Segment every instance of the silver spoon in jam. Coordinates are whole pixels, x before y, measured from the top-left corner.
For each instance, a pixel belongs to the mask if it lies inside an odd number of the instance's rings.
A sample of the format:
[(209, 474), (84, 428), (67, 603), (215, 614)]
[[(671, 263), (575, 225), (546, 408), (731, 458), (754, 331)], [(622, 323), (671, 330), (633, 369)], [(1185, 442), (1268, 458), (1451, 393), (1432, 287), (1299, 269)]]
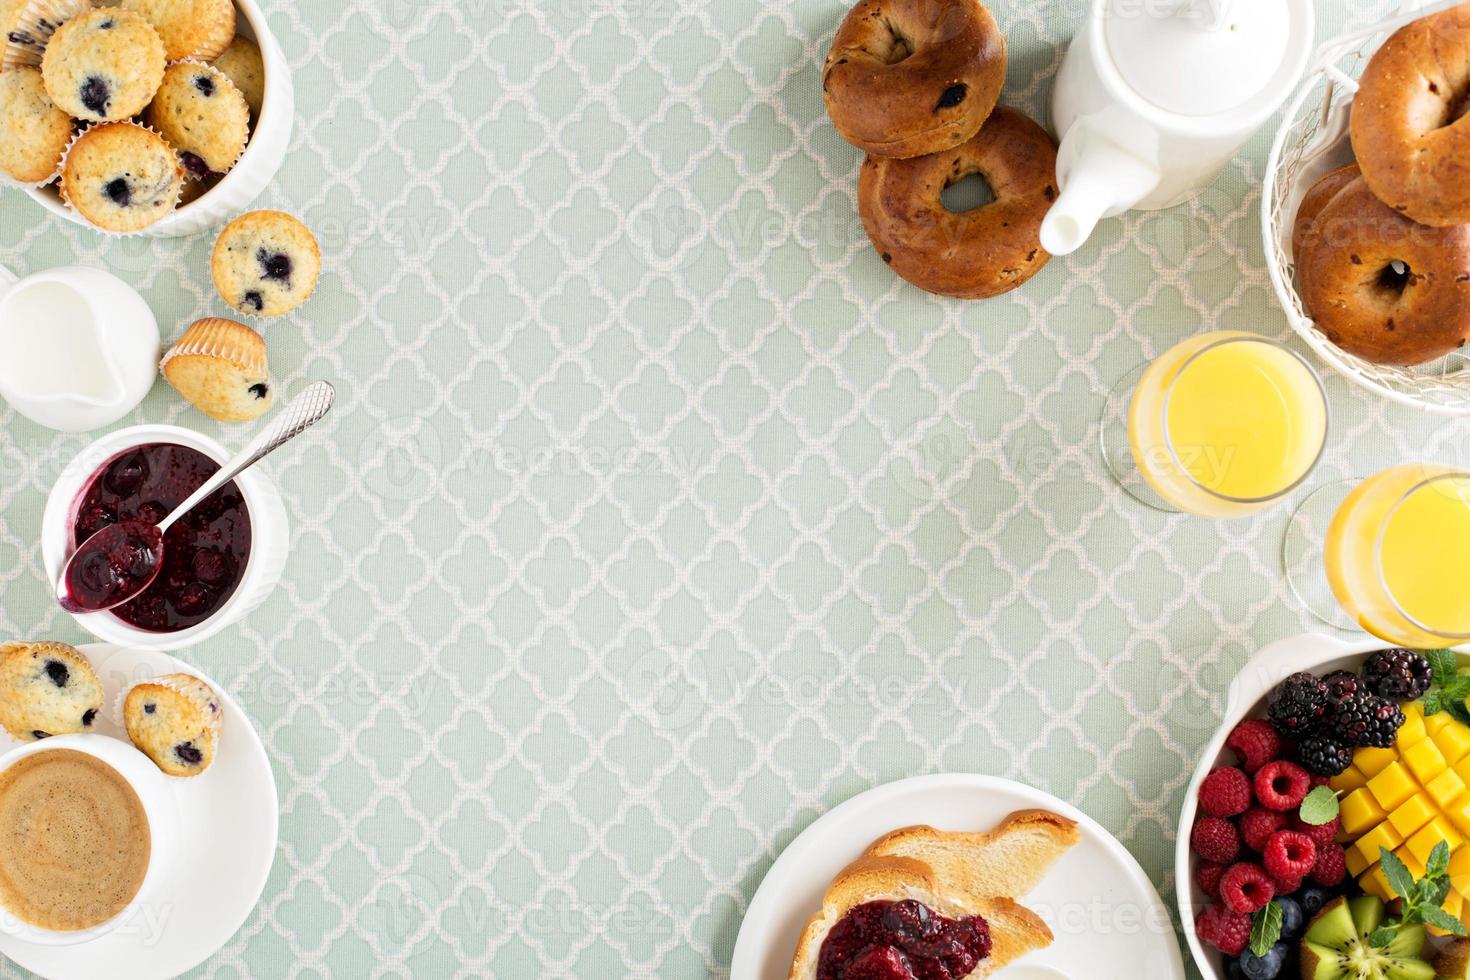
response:
[(331, 408), (336, 394), (329, 382), (316, 381), (291, 400), (251, 442), (156, 525), (140, 521), (121, 521), (98, 530), (78, 546), (62, 569), (56, 584), (57, 599), (62, 608), (73, 613), (101, 612), (134, 599), (153, 583), (163, 566), (164, 533), (175, 522), (238, 475), (322, 419)]

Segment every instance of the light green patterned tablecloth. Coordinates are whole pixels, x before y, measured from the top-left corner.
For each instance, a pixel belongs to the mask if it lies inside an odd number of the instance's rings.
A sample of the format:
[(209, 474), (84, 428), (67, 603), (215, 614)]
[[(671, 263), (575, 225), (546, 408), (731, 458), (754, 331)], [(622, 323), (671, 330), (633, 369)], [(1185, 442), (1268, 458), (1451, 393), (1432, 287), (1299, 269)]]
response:
[[(1257, 218), (1265, 133), (1197, 204), (1106, 225), (1091, 244), (1001, 301), (946, 303), (897, 282), (869, 248), (853, 209), (857, 156), (828, 126), (819, 97), (819, 61), (846, 6), (838, 0), (465, 0), (269, 3), (269, 17), (295, 70), (299, 125), (289, 161), (264, 203), (301, 213), (320, 235), (328, 268), (317, 296), (296, 316), (266, 327), (274, 373), (288, 391), (325, 376), (341, 394), (326, 428), (269, 462), (294, 522), (286, 583), (247, 623), (185, 656), (241, 695), (269, 750), (282, 798), (281, 850), (257, 914), (200, 974), (217, 977), (697, 977), (725, 973), (744, 906), (780, 849), (829, 806), (877, 783), (921, 772), (968, 770), (1011, 776), (1070, 799), (1122, 837), (1166, 895), (1179, 797), (1236, 668), (1259, 645), (1308, 627), (1276, 572), (1284, 512), (1224, 524), (1147, 512), (1109, 484), (1092, 445), (1103, 392), (1135, 363), (1205, 325), (1285, 333), (1265, 275)], [(105, 265), (142, 289), (171, 338), (196, 316), (224, 312), (207, 279), (208, 240), (109, 240), (53, 221), (15, 191), (0, 192), (0, 260), (22, 273), (68, 262)], [(44, 431), (8, 412), (0, 416), (0, 636), (83, 637), (46, 597), (37, 534), (45, 495), (62, 464), (88, 440)], [(1333, 377), (1334, 441), (1320, 476), (1350, 475), (1421, 455), (1470, 461), (1470, 431), (1376, 402)], [(994, 3), (1014, 53), (1005, 102), (1039, 114), (1084, 0)], [(131, 421), (177, 421), (239, 444), (241, 431), (208, 423), (160, 383)], [(1387, 12), (1388, 0), (1322, 0), (1323, 36)]]

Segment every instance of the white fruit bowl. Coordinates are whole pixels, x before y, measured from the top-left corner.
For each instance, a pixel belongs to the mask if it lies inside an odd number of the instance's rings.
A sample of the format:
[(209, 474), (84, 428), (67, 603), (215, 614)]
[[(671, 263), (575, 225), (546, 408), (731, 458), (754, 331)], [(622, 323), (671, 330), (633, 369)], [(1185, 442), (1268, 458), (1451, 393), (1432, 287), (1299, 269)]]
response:
[[(294, 91), (288, 64), (257, 0), (234, 0), (238, 11), (237, 32), (254, 40), (261, 51), (265, 80), (261, 111), (240, 161), (211, 189), (197, 199), (186, 204), (139, 234), (151, 237), (179, 237), (197, 234), (218, 227), (244, 210), (271, 184), (284, 161), (294, 122)], [(95, 230), (93, 225), (62, 202), (56, 182), (40, 187), (26, 188), (26, 192), (40, 205), (63, 220)]]
[(1176, 889), (1181, 925), (1191, 956), (1205, 980), (1225, 980), (1221, 954), (1201, 943), (1194, 931), (1194, 919), (1210, 902), (1203, 896), (1195, 880), (1195, 858), (1190, 845), (1190, 833), (1196, 818), (1199, 787), (1211, 770), (1220, 765), (1236, 765), (1236, 753), (1225, 746), (1225, 740), (1240, 721), (1253, 717), (1264, 717), (1267, 697), (1278, 684), (1297, 671), (1308, 671), (1319, 675), (1338, 669), (1358, 669), (1368, 654), (1393, 647), (1384, 641), (1368, 636), (1349, 642), (1318, 634), (1308, 634), (1272, 643), (1252, 657), (1231, 684), (1221, 726), (1204, 749), (1185, 796), (1177, 832), (1175, 864)]

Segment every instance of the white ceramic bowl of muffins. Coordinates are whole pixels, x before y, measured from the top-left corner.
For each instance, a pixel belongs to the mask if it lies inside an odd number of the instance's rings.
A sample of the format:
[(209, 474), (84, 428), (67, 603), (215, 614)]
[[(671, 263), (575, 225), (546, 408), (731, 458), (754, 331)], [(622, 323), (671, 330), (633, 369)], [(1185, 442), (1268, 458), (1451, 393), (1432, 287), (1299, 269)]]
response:
[[(194, 200), (180, 205), (175, 211), (137, 234), (153, 237), (183, 237), (216, 228), (245, 209), (268, 187), (284, 162), (294, 123), (294, 91), (288, 64), (257, 0), (234, 0), (237, 11), (237, 33), (253, 40), (260, 50), (265, 79), (261, 110), (252, 128), (247, 146), (237, 164), (213, 187)], [(56, 182), (25, 190), (40, 205), (63, 220), (92, 229), (93, 225), (63, 203)]]

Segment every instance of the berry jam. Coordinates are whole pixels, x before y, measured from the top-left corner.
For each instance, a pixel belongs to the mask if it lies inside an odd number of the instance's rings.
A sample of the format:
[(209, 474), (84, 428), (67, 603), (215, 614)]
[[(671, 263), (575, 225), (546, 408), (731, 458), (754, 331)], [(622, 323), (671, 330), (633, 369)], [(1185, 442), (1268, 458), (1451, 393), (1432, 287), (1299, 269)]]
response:
[[(109, 610), (129, 625), (151, 632), (174, 632), (197, 625), (210, 617), (237, 589), (252, 544), (248, 508), (235, 481), (219, 489), (172, 525), (164, 535), (163, 563), (154, 580), (139, 596)], [(78, 546), (102, 528), (125, 522), (158, 523), (220, 468), (218, 464), (204, 454), (184, 446), (160, 443), (138, 446), (112, 459), (94, 476), (78, 500), (73, 536)]]
[(831, 930), (821, 948), (816, 975), (818, 980), (958, 980), (969, 975), (991, 952), (991, 939), (988, 924), (980, 916), (952, 919), (937, 914), (919, 902), (908, 900), (896, 902), (877, 901), (853, 907)]
[(65, 579), (66, 593), (61, 599), (61, 605), (70, 612), (92, 612), (104, 610), (139, 595), (153, 581), (159, 570), (163, 555), (163, 537), (155, 525), (127, 521), (107, 526), (85, 541), (68, 562)]

